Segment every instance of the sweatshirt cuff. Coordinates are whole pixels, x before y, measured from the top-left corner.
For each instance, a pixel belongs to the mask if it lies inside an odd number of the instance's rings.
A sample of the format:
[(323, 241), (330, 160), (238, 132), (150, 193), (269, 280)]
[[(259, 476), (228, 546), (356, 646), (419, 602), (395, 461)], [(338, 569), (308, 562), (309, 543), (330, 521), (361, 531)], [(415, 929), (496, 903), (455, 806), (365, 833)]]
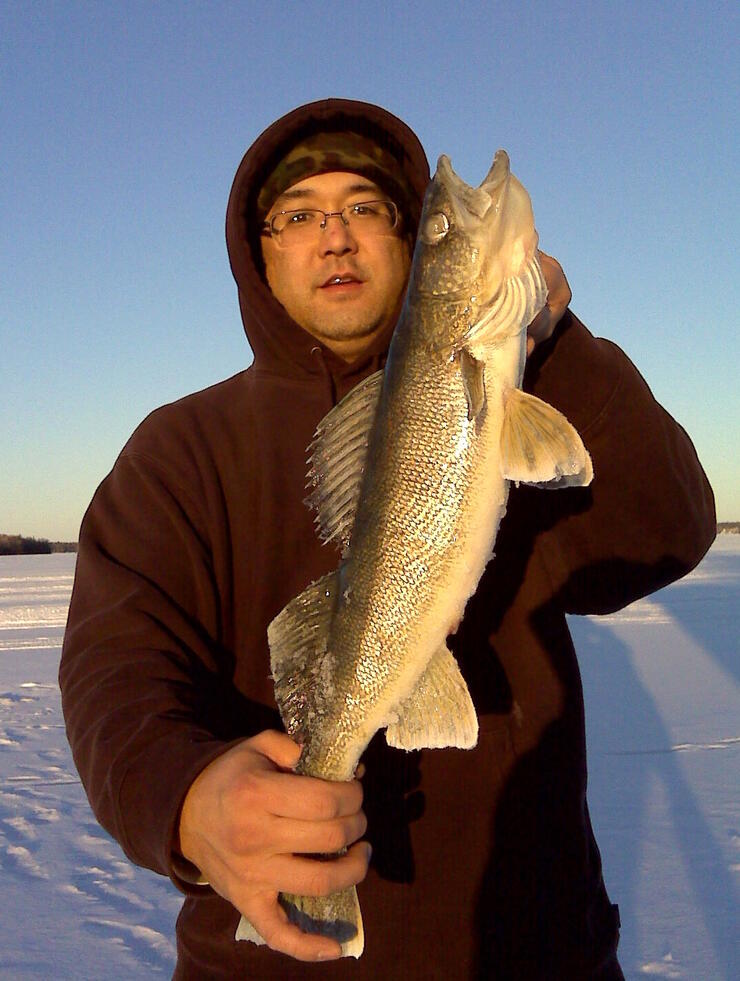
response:
[(210, 885), (208, 881), (201, 872), (198, 867), (178, 853), (173, 850), (170, 861), (171, 871), (170, 877), (177, 883), (178, 880), (183, 883), (190, 886), (195, 886), (206, 887)]
[(146, 752), (139, 755), (130, 766), (120, 785), (118, 811), (125, 821), (120, 840), (126, 854), (134, 862), (169, 876), (180, 891), (192, 894), (194, 887), (200, 890), (207, 884), (199, 869), (178, 853), (179, 819), (183, 802), (192, 783), (205, 767), (232, 747), (243, 741), (244, 737), (227, 742), (215, 741), (211, 735), (178, 730), (149, 745)]

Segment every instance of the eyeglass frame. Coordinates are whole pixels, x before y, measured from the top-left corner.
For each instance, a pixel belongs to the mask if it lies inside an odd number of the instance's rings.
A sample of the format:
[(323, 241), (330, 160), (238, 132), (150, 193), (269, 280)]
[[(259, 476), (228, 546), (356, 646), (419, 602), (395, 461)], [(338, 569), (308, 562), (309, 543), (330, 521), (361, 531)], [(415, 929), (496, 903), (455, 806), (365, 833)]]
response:
[(272, 226), (276, 218), (285, 215), (307, 212), (321, 213), (324, 217), (323, 221), (318, 224), (318, 232), (325, 231), (329, 217), (340, 217), (344, 227), (350, 227), (350, 220), (344, 216), (344, 211), (365, 205), (381, 203), (390, 206), (394, 220), (389, 231), (398, 230), (401, 220), (400, 210), (397, 205), (389, 199), (369, 199), (346, 205), (340, 211), (332, 212), (327, 212), (319, 208), (306, 207), (293, 209), (284, 209), (264, 220), (262, 227), (262, 234), (268, 234), (280, 247), (280, 237), (284, 230), (276, 231)]

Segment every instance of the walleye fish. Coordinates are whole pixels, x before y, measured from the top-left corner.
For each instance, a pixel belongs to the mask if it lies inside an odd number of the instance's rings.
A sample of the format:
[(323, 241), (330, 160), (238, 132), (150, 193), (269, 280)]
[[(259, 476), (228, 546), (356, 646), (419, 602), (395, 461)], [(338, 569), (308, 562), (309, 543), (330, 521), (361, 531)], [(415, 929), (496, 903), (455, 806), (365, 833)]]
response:
[[(386, 368), (362, 382), (320, 422), (309, 452), (309, 485), (320, 538), (342, 544), (343, 556), (339, 569), (314, 583), (287, 605), (267, 629), (276, 697), (286, 729), (304, 747), (296, 772), (338, 781), (352, 779), (361, 755), (377, 730), (385, 727), (388, 744), (408, 750), (435, 747), (474, 747), (479, 723), (467, 687), (445, 640), (456, 630), (492, 552), (512, 481), (554, 487), (588, 484), (593, 476), (590, 458), (575, 430), (556, 409), (521, 390), (526, 354), (526, 328), (546, 302), (547, 290), (537, 257), (537, 238), (529, 195), (510, 171), (508, 155), (500, 149), (480, 187), (474, 189), (459, 178), (444, 155), (426, 194), (404, 307), (391, 344)], [(364, 945), (361, 915), (354, 887), (323, 898), (280, 896), (289, 917), (304, 930), (332, 935), (342, 943), (343, 955), (359, 957)], [(255, 930), (242, 918), (236, 937), (260, 941)]]

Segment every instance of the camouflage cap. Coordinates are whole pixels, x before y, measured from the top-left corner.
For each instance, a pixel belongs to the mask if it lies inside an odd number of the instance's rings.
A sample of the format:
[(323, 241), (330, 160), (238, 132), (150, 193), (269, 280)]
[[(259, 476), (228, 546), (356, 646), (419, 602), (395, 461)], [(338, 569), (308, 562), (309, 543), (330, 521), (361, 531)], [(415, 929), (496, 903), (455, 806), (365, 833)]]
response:
[(275, 201), (285, 190), (307, 177), (335, 171), (346, 171), (362, 175), (380, 186), (397, 204), (402, 213), (406, 210), (409, 198), (415, 197), (397, 160), (391, 153), (369, 137), (350, 131), (322, 132), (304, 137), (282, 157), (264, 182), (257, 199), (257, 214), (260, 221), (264, 218)]

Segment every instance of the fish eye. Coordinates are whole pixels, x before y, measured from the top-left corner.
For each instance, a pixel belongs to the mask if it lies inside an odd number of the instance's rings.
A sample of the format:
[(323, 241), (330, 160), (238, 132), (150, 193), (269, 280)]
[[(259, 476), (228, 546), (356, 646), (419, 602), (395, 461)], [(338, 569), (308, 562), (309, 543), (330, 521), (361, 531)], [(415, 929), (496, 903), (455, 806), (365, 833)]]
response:
[(426, 244), (435, 245), (446, 236), (450, 228), (450, 224), (446, 215), (442, 212), (437, 212), (430, 215), (426, 218), (420, 231), (421, 238)]

